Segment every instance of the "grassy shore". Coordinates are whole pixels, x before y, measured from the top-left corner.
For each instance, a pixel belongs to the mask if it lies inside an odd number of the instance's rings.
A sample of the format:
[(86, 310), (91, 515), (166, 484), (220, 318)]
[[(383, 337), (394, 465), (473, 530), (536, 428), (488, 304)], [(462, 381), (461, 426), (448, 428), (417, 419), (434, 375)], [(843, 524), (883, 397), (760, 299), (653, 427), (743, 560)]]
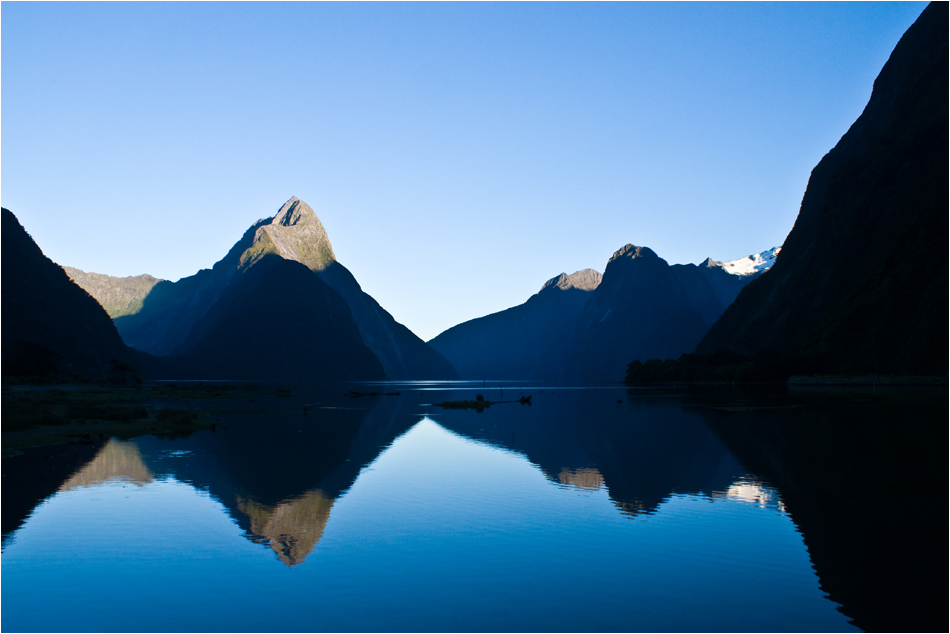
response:
[(209, 386), (198, 384), (182, 386), (167, 384), (139, 387), (96, 386), (86, 384), (42, 386), (8, 385), (2, 388), (2, 444), (4, 456), (13, 455), (23, 448), (68, 443), (92, 442), (98, 439), (112, 437), (127, 438), (147, 434), (174, 436), (187, 435), (197, 430), (211, 427), (215, 423), (202, 408), (176, 406), (178, 401), (232, 399), (260, 391), (252, 386)]

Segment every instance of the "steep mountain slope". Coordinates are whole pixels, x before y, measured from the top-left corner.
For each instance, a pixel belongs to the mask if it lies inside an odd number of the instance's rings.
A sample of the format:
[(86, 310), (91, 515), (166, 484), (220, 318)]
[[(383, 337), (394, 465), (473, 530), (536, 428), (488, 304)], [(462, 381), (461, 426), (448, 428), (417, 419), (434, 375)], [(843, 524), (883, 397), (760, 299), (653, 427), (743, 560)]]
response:
[(111, 319), (93, 297), (70, 280), (62, 268), (47, 258), (9, 210), (2, 209), (2, 343), (3, 378), (77, 374), (94, 378), (101, 378), (117, 371), (112, 359), (127, 364), (140, 362), (144, 357), (124, 345)]
[(350, 306), (355, 320), (366, 343), (380, 360), (389, 378), (395, 380), (423, 379), (432, 380), (451, 380), (459, 378), (456, 371), (446, 358), (413, 333), (410, 329), (398, 322), (368, 294), (363, 291), (351, 272), (338, 262), (334, 261), (316, 274), (340, 294)]
[(194, 325), (220, 297), (226, 287), (238, 272), (242, 254), (251, 247), (257, 229), (270, 220), (259, 221), (247, 230), (242, 237), (229, 251), (227, 255), (210, 269), (204, 269), (193, 275), (174, 282), (167, 281), (159, 282), (143, 300), (141, 309), (136, 313), (115, 318), (115, 324), (126, 345), (160, 356), (170, 355), (185, 339)]
[(143, 300), (149, 293), (154, 286), (164, 280), (146, 274), (119, 278), (102, 274), (86, 272), (75, 268), (64, 266), (63, 268), (71, 280), (97, 300), (111, 318), (137, 313), (141, 309)]
[(521, 305), (460, 324), (445, 331), (429, 341), (429, 345), (450, 360), (462, 379), (531, 379), (556, 378), (563, 370), (564, 356), (575, 335), (574, 326), (577, 318), (594, 289), (600, 284), (602, 276), (598, 271), (586, 269), (570, 275), (562, 274), (546, 282), (538, 292)]
[(295, 197), (285, 203), (274, 217), (260, 220), (247, 230), (238, 243), (214, 267), (174, 283), (164, 282), (157, 284), (143, 302), (142, 309), (136, 314), (117, 318), (116, 324), (125, 341), (130, 345), (160, 355), (184, 355), (195, 341), (188, 338), (198, 322), (208, 313), (241, 271), (252, 267), (270, 254), (304, 265), (344, 298), (364, 341), (379, 359), (387, 376), (392, 379), (449, 379), (457, 378), (451, 364), (395, 319), (362, 290), (352, 274), (336, 260), (325, 229), (313, 210)]
[(193, 327), (188, 337), (178, 348), (184, 353), (175, 358), (183, 376), (200, 378), (258, 380), (264, 379), (325, 380), (352, 380), (385, 379), (385, 373), (377, 358), (365, 344), (344, 300), (302, 264), (269, 253), (242, 269), (217, 301)]
[(809, 361), (814, 372), (940, 374), (947, 373), (948, 273), (948, 116), (948, 4), (932, 2), (906, 32), (875, 81), (871, 99), (861, 116), (812, 172), (797, 219), (771, 272), (750, 284), (700, 342), (696, 351), (703, 354), (725, 349), (749, 356), (768, 348)]

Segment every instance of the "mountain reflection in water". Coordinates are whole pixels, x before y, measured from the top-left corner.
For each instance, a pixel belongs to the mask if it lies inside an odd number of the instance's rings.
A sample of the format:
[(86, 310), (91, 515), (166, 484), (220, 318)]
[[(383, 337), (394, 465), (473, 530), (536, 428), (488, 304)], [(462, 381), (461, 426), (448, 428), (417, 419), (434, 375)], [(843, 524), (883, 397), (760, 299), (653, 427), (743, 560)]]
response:
[(737, 481), (729, 486), (725, 491), (712, 491), (712, 498), (717, 499), (739, 500), (755, 504), (762, 507), (770, 507), (784, 513), (786, 509), (776, 490), (759, 481)]
[[(407, 629), (534, 629), (845, 629), (847, 624), (829, 617), (837, 608), (863, 629), (880, 629), (894, 611), (903, 611), (905, 624), (932, 624), (940, 611), (918, 603), (912, 614), (900, 603), (886, 614), (865, 597), (881, 599), (841, 566), (858, 568), (835, 531), (845, 529), (857, 544), (874, 528), (814, 511), (839, 505), (863, 476), (819, 469), (822, 478), (807, 478), (808, 450), (768, 431), (818, 420), (866, 419), (868, 410), (882, 410), (875, 399), (828, 399), (779, 394), (670, 393), (615, 389), (569, 390), (546, 386), (452, 384), (387, 385), (401, 395), (346, 400), (346, 386), (296, 387), (291, 397), (258, 399), (254, 411), (242, 411), (232, 403), (217, 403), (217, 427), (175, 440), (148, 437), (104, 443), (79, 469), (47, 484), (50, 497), (120, 482), (148, 490), (165, 482), (184, 482), (219, 502), (246, 539), (271, 549), (270, 557), (313, 576), (336, 569), (330, 562), (339, 560), (348, 572), (336, 580), (323, 626), (286, 614), (263, 629)], [(606, 602), (599, 613), (573, 608), (551, 596), (546, 622), (538, 597), (553, 594), (544, 579), (571, 571), (583, 578), (616, 579), (586, 600)], [(721, 598), (716, 608), (703, 599), (737, 583), (735, 590), (765, 570), (769, 576), (749, 586), (775, 602), (770, 614), (738, 613)], [(531, 487), (531, 472), (571, 497), (557, 499), (587, 508), (588, 518), (567, 528), (545, 494), (506, 507)], [(763, 542), (781, 525), (761, 522), (767, 517), (788, 518), (800, 525), (822, 585), (839, 607), (807, 589), (807, 560), (800, 538)], [(426, 601), (427, 592), (454, 610), (474, 609), (471, 626), (426, 611), (428, 622), (409, 621), (414, 600)], [(483, 412), (443, 410), (430, 403), (473, 398), (477, 392), (494, 401), (533, 395), (533, 405), (498, 404)], [(7, 530), (24, 522), (17, 505), (4, 504), (4, 558), (16, 552), (16, 535), (30, 531), (30, 519), (17, 534)], [(4, 494), (17, 472), (32, 473), (36, 461), (29, 454), (4, 460)], [(374, 587), (379, 606), (391, 605), (389, 617), (370, 609), (344, 615), (356, 597)], [(521, 608), (511, 612), (510, 599), (485, 591), (480, 577), (519, 588)], [(841, 460), (847, 435), (820, 434), (823, 457)], [(946, 413), (931, 403), (917, 414), (922, 423)], [(562, 551), (566, 531), (580, 531), (588, 537)], [(451, 560), (452, 581), (427, 586)], [(624, 566), (656, 578), (622, 581)], [(319, 583), (312, 588), (284, 587), (283, 592), (328, 593)], [(226, 620), (210, 622), (210, 629), (245, 628)], [(700, 502), (737, 505), (716, 511), (694, 504)], [(648, 531), (630, 521), (660, 518)], [(10, 622), (22, 629), (36, 629), (20, 615)], [(530, 558), (519, 563), (521, 545), (528, 538)], [(471, 587), (467, 595), (455, 597), (452, 586)], [(17, 567), (5, 564), (7, 577), (16, 579)], [(371, 563), (360, 564), (363, 553), (377, 553)], [(483, 548), (482, 563), (465, 561)], [(513, 551), (494, 563), (490, 553)], [(659, 588), (668, 588), (666, 596), (648, 599)], [(112, 629), (141, 629), (124, 621)], [(701, 565), (682, 579), (674, 573)], [(640, 600), (639, 620), (629, 616)], [(899, 603), (911, 600), (892, 589)], [(602, 513), (604, 501), (616, 519)], [(700, 586), (705, 574), (713, 585)]]
[(314, 490), (305, 493), (293, 499), (284, 501), (274, 506), (263, 506), (253, 499), (238, 497), (236, 503), (238, 510), (250, 519), (250, 533), (264, 543), (268, 544), (275, 552), (280, 560), (289, 566), (301, 563), (316, 545), (323, 533), (333, 505), (333, 499), (326, 496), (322, 491)]
[(81, 487), (88, 487), (114, 480), (118, 480), (142, 486), (155, 480), (153, 474), (143, 462), (138, 446), (134, 442), (118, 440), (114, 438), (108, 441), (99, 451), (92, 460), (67, 479), (58, 489), (61, 492)]
[(557, 476), (557, 481), (563, 485), (567, 485), (586, 490), (598, 490), (604, 487), (604, 479), (601, 473), (596, 469), (589, 468), (575, 469), (570, 469), (565, 467), (561, 469)]

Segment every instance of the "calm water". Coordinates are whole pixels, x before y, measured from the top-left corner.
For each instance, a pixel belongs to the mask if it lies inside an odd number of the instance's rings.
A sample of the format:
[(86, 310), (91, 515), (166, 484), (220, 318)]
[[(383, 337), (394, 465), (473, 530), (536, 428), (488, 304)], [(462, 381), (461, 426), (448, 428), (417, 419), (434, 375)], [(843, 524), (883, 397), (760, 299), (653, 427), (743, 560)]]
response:
[[(345, 398), (342, 387), (294, 388), (292, 397), (263, 396), (193, 405), (215, 410), (216, 428), (174, 440), (145, 437), (104, 442), (54, 489), (3, 542), (2, 627), (5, 631), (458, 631), (853, 631), (854, 612), (829, 598), (783, 492), (763, 474), (750, 470), (724, 442), (723, 420), (735, 433), (745, 421), (812, 411), (783, 397), (779, 407), (764, 409), (748, 401), (609, 388), (567, 389), (536, 385), (391, 384), (356, 388), (400, 392), (399, 396)], [(478, 394), (497, 401), (532, 395), (532, 404), (500, 403), (482, 412), (443, 410), (431, 404)], [(30, 454), (4, 459), (4, 488), (17, 461), (37, 459)]]

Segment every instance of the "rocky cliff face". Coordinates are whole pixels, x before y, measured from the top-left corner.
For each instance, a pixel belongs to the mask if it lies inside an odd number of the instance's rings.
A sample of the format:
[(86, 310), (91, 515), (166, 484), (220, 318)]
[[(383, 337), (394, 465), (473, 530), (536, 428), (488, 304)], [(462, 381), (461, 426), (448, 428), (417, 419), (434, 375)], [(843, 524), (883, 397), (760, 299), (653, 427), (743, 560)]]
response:
[(947, 374), (948, 273), (947, 218), (948, 128), (948, 9), (945, 3), (931, 3), (901, 39), (874, 84), (871, 99), (861, 116), (812, 172), (797, 219), (770, 273), (749, 284), (696, 348), (701, 354), (725, 349), (749, 356), (766, 349), (812, 361), (816, 372)]
[(292, 196), (267, 224), (263, 224), (256, 229), (251, 246), (241, 255), (241, 265), (248, 266), (267, 253), (272, 253), (289, 260), (297, 261), (316, 272), (324, 269), (336, 260), (326, 231), (313, 210), (304, 202)]
[(69, 278), (97, 300), (111, 318), (134, 314), (141, 310), (143, 300), (155, 285), (165, 280), (159, 279), (147, 274), (120, 278), (102, 274), (86, 272), (79, 269), (63, 266)]

